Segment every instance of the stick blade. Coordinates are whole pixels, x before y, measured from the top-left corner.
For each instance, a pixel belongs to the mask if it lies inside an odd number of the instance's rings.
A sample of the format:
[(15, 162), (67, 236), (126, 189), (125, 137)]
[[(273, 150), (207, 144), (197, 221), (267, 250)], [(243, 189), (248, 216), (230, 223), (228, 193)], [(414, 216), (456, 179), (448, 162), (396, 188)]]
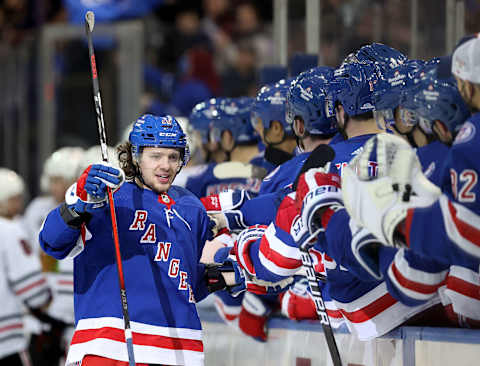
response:
[(88, 11), (85, 15), (85, 19), (87, 24), (90, 31), (90, 32), (94, 32), (93, 31), (95, 20), (95, 16), (93, 12), (94, 11)]

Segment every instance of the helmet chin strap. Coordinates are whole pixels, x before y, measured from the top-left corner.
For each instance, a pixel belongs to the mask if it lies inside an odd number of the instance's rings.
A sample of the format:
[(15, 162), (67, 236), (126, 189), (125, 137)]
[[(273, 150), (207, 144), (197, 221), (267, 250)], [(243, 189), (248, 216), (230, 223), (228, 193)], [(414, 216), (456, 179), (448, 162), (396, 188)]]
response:
[(348, 136), (346, 132), (347, 126), (350, 121), (350, 117), (346, 114), (344, 114), (344, 123), (342, 127), (338, 121), (337, 122), (337, 128), (341, 135), (343, 136), (344, 140), (348, 140), (349, 137)]

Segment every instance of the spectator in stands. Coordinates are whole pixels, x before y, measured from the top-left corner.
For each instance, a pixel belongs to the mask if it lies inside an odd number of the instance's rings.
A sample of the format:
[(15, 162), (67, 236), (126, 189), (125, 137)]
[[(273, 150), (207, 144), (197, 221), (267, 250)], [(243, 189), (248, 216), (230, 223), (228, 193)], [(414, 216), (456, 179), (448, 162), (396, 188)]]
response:
[(241, 43), (237, 49), (237, 52), (235, 62), (224, 71), (222, 75), (222, 81), (223, 95), (230, 97), (251, 96), (256, 96), (257, 86), (257, 76), (256, 69), (258, 65), (255, 50), (247, 43)]
[(195, 48), (188, 51), (180, 61), (179, 67), (181, 72), (181, 78), (179, 83), (174, 89), (172, 97), (171, 104), (178, 110), (178, 114), (183, 115), (188, 115), (196, 104), (213, 96), (218, 95), (220, 88), (220, 83), (219, 78), (214, 67), (212, 54), (203, 48)]
[(164, 44), (160, 51), (161, 56), (160, 59), (161, 66), (164, 70), (174, 72), (178, 66), (178, 61), (188, 50), (199, 46), (205, 48), (210, 48), (210, 40), (200, 27), (200, 21), (199, 16), (196, 11), (190, 8), (186, 8), (177, 13), (175, 20), (175, 27), (166, 35)]
[(250, 2), (246, 2), (237, 6), (235, 14), (236, 21), (233, 36), (232, 38), (235, 44), (241, 41), (245, 41), (254, 49), (256, 56), (256, 62), (258, 67), (272, 62), (271, 57), (273, 50), (272, 37), (266, 34), (262, 28), (256, 7)]

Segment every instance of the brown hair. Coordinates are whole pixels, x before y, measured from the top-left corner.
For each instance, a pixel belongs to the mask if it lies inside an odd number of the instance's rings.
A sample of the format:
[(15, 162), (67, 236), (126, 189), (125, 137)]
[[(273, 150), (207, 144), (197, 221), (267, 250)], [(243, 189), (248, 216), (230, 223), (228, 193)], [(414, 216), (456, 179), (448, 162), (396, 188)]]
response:
[(121, 168), (124, 172), (127, 180), (133, 180), (139, 173), (137, 164), (134, 162), (132, 154), (132, 144), (128, 141), (121, 144), (117, 147), (118, 159)]

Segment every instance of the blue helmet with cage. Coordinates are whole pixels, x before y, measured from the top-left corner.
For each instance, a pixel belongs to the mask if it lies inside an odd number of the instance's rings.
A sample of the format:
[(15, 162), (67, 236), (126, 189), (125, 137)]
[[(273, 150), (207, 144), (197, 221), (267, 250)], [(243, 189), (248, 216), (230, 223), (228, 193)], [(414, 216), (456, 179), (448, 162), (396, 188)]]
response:
[(407, 58), (404, 54), (397, 50), (391, 47), (381, 43), (373, 43), (364, 46), (359, 49), (354, 55), (353, 59), (359, 62), (376, 62), (382, 65), (387, 66), (392, 69), (406, 62)]
[(190, 157), (186, 136), (177, 120), (173, 117), (169, 115), (165, 116), (155, 116), (147, 113), (136, 120), (129, 135), (129, 141), (132, 146), (132, 155), (137, 162), (139, 161), (143, 148), (148, 147), (176, 148), (180, 149), (182, 156), (182, 162), (184, 167), (188, 162)]
[(231, 132), (234, 139), (237, 144), (246, 144), (258, 142), (258, 137), (250, 122), (251, 109), (254, 103), (255, 99), (250, 97), (240, 97), (236, 98), (222, 98), (219, 104), (219, 108), (222, 112), (221, 120), (225, 119), (225, 127), (231, 126)]
[(427, 134), (434, 134), (433, 125), (434, 121), (439, 120), (447, 127), (454, 137), (470, 114), (469, 109), (460, 94), (455, 83), (450, 80), (445, 80), (439, 79), (428, 73), (418, 81), (415, 86), (402, 92), (400, 103), (402, 121), (406, 124), (414, 125), (418, 124), (421, 129)]
[(286, 118), (288, 123), (292, 123), (296, 116), (301, 117), (304, 122), (305, 128), (309, 134), (330, 136), (337, 132), (336, 121), (335, 116), (327, 116), (325, 106), (326, 86), (333, 76), (333, 69), (328, 67), (318, 67), (300, 74), (290, 87), (287, 95)]
[(287, 134), (292, 134), (292, 125), (286, 122), (286, 111), (285, 109), (287, 92), (294, 79), (290, 78), (291, 79), (283, 79), (274, 84), (267, 85), (261, 88), (254, 101), (251, 111), (251, 124), (256, 130), (260, 127), (264, 129), (268, 129), (272, 121), (279, 121)]
[(372, 100), (373, 86), (381, 77), (382, 73), (382, 69), (376, 63), (368, 62), (345, 64), (341, 67), (335, 70), (333, 80), (327, 84), (326, 109), (327, 116), (335, 116), (335, 106), (336, 102), (341, 103), (346, 113), (350, 116), (354, 116), (373, 111), (374, 107)]

